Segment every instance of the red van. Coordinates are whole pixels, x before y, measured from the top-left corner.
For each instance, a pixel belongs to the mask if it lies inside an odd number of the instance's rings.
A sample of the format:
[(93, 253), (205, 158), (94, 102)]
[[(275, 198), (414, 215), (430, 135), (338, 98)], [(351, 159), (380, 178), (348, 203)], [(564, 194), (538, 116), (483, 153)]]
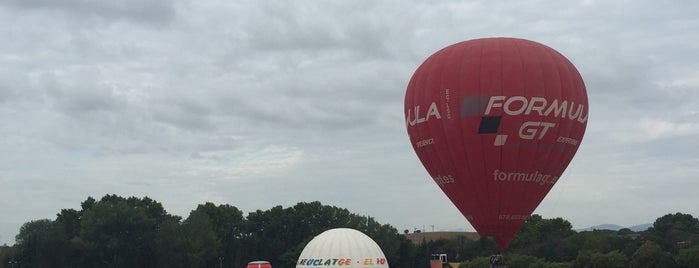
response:
[(247, 264), (247, 268), (272, 268), (270, 262), (266, 261), (252, 261)]

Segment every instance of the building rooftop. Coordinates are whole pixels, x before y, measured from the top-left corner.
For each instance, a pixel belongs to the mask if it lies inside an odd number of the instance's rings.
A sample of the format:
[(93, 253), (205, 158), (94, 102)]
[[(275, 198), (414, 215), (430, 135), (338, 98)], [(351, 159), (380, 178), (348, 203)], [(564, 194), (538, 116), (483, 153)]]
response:
[(430, 241), (445, 240), (449, 240), (454, 239), (458, 237), (464, 237), (468, 238), (472, 240), (477, 240), (481, 237), (475, 232), (417, 232), (415, 233), (402, 234), (413, 243), (420, 243), (423, 241), (429, 242)]

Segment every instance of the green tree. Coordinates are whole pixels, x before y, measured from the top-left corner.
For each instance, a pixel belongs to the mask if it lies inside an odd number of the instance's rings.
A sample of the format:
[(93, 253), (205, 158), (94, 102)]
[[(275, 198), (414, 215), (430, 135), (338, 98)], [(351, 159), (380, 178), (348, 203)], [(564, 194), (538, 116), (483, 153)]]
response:
[(80, 232), (80, 228), (82, 212), (72, 209), (62, 209), (60, 213), (58, 213), (55, 222), (62, 227), (66, 235), (71, 238), (78, 236)]
[(598, 251), (581, 251), (573, 263), (574, 267), (597, 268), (621, 268), (628, 267), (629, 262), (627, 256), (619, 251), (613, 251), (606, 253), (601, 253)]
[[(480, 256), (482, 257), (477, 257), (460, 263), (458, 267), (461, 268), (477, 268), (490, 267), (490, 257)], [(424, 267), (429, 267), (427, 266), (421, 266)], [(513, 266), (509, 266), (507, 267), (511, 267)]]
[(510, 252), (518, 254), (534, 256), (553, 261), (569, 261), (574, 258), (578, 249), (577, 245), (565, 239), (577, 233), (572, 230), (572, 225), (567, 221), (561, 218), (544, 219), (539, 215), (535, 214), (530, 216), (514, 238), (510, 246)]
[(516, 254), (508, 254), (504, 257), (507, 267), (537, 268), (545, 266), (546, 262), (542, 259), (532, 256)]
[(187, 261), (190, 255), (190, 248), (189, 237), (185, 235), (184, 228), (180, 225), (179, 221), (171, 220), (165, 220), (160, 226), (157, 232), (155, 240), (155, 248), (157, 259), (157, 267), (167, 268), (184, 268), (192, 264)]
[(680, 248), (690, 245), (699, 243), (699, 220), (691, 215), (680, 213), (673, 214), (668, 214), (659, 218), (654, 222), (653, 227), (649, 228), (645, 233), (645, 236), (649, 239), (656, 242), (666, 251), (677, 253)]
[(547, 262), (541, 267), (544, 268), (570, 268), (574, 267), (572, 263), (570, 262)]
[(699, 267), (699, 246), (695, 246), (689, 248), (681, 249), (678, 254), (676, 258), (677, 267), (682, 268), (692, 268)]
[(213, 267), (218, 265), (218, 258), (222, 256), (221, 241), (216, 232), (210, 217), (204, 212), (194, 210), (184, 222), (182, 227), (185, 238), (188, 244), (187, 251), (189, 254), (188, 267)]
[(405, 238), (406, 237), (401, 237), (400, 246), (397, 252), (397, 257), (389, 258), (389, 261), (397, 265), (391, 267), (426, 267), (424, 266), (414, 266), (416, 261), (416, 249), (412, 242)]
[(207, 214), (201, 211), (192, 211), (187, 219), (181, 223), (173, 219), (166, 220), (161, 225), (159, 229), (155, 240), (157, 257), (157, 267), (181, 268), (213, 267), (218, 265), (218, 257), (221, 256), (221, 244), (211, 222)]
[(81, 229), (79, 239), (76, 243), (82, 246), (84, 256), (85, 266), (102, 267), (156, 267), (155, 247), (154, 243), (157, 230), (163, 221), (177, 218), (166, 213), (160, 204), (146, 197), (141, 199), (133, 197), (127, 199), (114, 195), (107, 195), (97, 202), (90, 202), (89, 198), (84, 204), (88, 204), (81, 218)]
[(464, 244), (463, 245), (464, 250), (462, 252), (465, 254), (464, 259), (474, 258), (480, 256), (489, 256), (496, 252), (499, 252), (500, 250), (494, 240), (488, 237), (482, 237), (475, 241), (469, 239), (463, 240)]
[(65, 242), (67, 239), (64, 230), (56, 223), (48, 219), (42, 219), (33, 221), (23, 224), (18, 235), (16, 237), (15, 253), (13, 259), (20, 262), (22, 266), (29, 267), (51, 267), (64, 266), (67, 261), (65, 257), (67, 255), (66, 251)]
[(246, 224), (247, 234), (244, 239), (245, 247), (243, 253), (246, 259), (251, 260), (268, 260), (274, 264), (281, 264), (278, 253), (283, 252), (290, 248), (295, 246), (298, 241), (294, 241), (295, 235), (291, 229), (291, 225), (286, 224), (289, 209), (285, 210), (282, 206), (276, 206), (266, 211), (258, 210), (248, 214)]
[(14, 247), (12, 247), (5, 245), (0, 245), (0, 268), (4, 268), (6, 264), (9, 264), (9, 262), (14, 261)]
[(85, 201), (81, 202), (81, 211), (83, 212), (88, 210), (92, 208), (97, 202), (93, 197), (88, 197)]
[(590, 232), (585, 232), (585, 239), (580, 251), (591, 251), (595, 252), (604, 253), (608, 252), (612, 250), (614, 246), (610, 240), (612, 231), (604, 230), (594, 230)]
[(216, 236), (222, 247), (219, 252), (219, 256), (214, 259), (218, 265), (218, 258), (221, 257), (223, 258), (220, 264), (224, 266), (242, 266), (247, 260), (243, 260), (241, 249), (243, 245), (241, 239), (245, 230), (245, 221), (242, 211), (235, 207), (227, 204), (217, 206), (212, 203), (208, 202), (200, 205), (193, 211), (191, 215), (200, 214), (207, 217)]
[(635, 233), (635, 232), (628, 228), (621, 228), (623, 229), (619, 229), (616, 233), (621, 236), (631, 235)]
[(432, 242), (428, 243), (427, 241), (423, 240), (417, 245), (413, 251), (415, 255), (414, 260), (411, 265), (406, 267), (429, 267), (430, 258), (431, 254), (436, 252), (431, 245)]
[(652, 241), (646, 241), (633, 255), (631, 259), (630, 266), (632, 268), (654, 268), (675, 267), (675, 263), (670, 253), (663, 251), (661, 247), (656, 243)]

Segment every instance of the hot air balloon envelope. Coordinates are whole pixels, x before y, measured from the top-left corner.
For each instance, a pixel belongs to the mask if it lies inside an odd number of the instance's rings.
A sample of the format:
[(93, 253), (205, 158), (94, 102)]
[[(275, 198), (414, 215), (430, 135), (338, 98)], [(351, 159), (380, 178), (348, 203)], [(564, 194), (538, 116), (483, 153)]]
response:
[(429, 174), (480, 235), (493, 237), (503, 251), (516, 233), (557, 181), (574, 156), (582, 140), (588, 117), (588, 103), (584, 82), (573, 64), (562, 55), (548, 46), (528, 40), (512, 38), (485, 38), (461, 42), (447, 47), (430, 56), (414, 73), (407, 88), (404, 108), (407, 130), (414, 150)]
[(387, 268), (388, 264), (384, 254), (378, 244), (368, 236), (361, 232), (353, 229), (345, 228), (336, 228), (325, 231), (313, 238), (304, 248), (297, 261), (296, 268), (314, 267), (318, 266), (329, 267), (357, 268), (361, 267), (366, 268)]

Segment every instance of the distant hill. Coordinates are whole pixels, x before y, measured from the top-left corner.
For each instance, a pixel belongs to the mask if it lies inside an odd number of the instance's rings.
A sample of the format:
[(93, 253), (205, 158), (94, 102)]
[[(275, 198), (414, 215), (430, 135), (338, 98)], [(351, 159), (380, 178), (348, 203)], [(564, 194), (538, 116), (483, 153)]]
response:
[(646, 224), (642, 224), (629, 227), (624, 227), (619, 225), (613, 224), (602, 224), (586, 228), (580, 229), (576, 229), (576, 231), (580, 232), (584, 231), (601, 230), (608, 230), (617, 231), (624, 228), (627, 228), (635, 232), (639, 232), (644, 231), (653, 226), (649, 223)]

